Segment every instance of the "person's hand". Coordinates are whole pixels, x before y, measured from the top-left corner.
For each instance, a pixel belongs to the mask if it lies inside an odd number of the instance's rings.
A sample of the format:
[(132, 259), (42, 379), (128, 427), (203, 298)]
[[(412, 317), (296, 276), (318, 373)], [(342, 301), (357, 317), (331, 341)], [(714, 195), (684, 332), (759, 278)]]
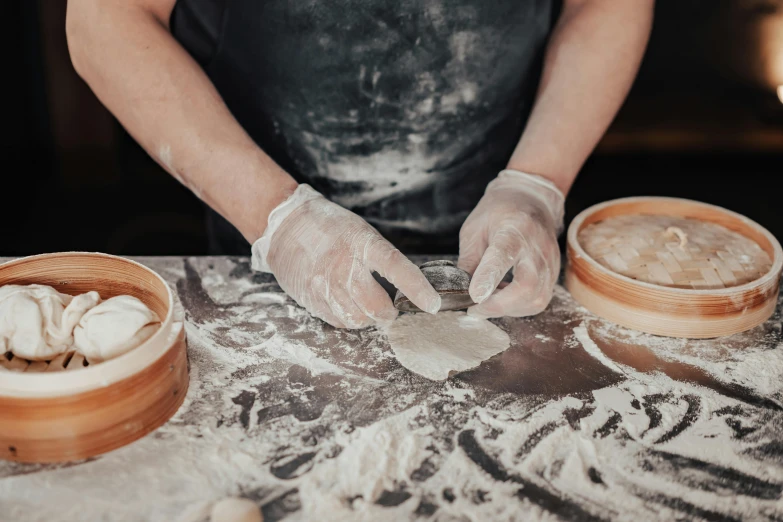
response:
[(253, 244), (253, 269), (272, 273), (283, 290), (313, 315), (338, 328), (362, 328), (375, 324), (387, 324), (394, 320), (398, 313), (387, 293), (373, 277), (372, 272), (377, 272), (405, 294), (417, 307), (434, 314), (440, 309), (440, 297), (417, 267), (364, 220), (355, 214), (329, 201), (309, 186), (303, 184), (270, 214), (268, 227), (261, 238)]
[[(468, 309), (468, 314), (482, 318), (509, 316), (518, 317), (534, 315), (544, 310), (550, 301), (560, 268), (560, 253), (556, 238), (562, 226), (565, 197), (553, 183), (541, 177), (505, 169), (489, 184), (483, 197), (462, 226), (460, 233), (460, 248), (458, 266), (472, 275), (469, 291), (471, 298), (478, 304)], [(511, 283), (493, 294), (510, 268), (514, 275)]]

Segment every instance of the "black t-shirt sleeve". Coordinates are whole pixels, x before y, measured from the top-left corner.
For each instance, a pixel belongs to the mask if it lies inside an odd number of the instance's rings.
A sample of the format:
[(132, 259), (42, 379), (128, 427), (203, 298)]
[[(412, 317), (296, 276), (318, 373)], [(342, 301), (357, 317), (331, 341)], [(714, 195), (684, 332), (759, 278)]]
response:
[(216, 54), (219, 43), (225, 12), (228, 0), (178, 0), (172, 13), (170, 23), (171, 31), (174, 36), (202, 67), (206, 68)]

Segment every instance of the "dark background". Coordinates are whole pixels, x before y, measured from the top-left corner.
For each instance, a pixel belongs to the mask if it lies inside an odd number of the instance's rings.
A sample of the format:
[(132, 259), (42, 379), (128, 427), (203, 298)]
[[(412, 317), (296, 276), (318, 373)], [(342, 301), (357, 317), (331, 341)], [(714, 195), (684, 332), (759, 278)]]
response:
[[(659, 0), (652, 40), (635, 87), (611, 129), (588, 162), (569, 197), (567, 218), (595, 202), (629, 195), (663, 195), (685, 197), (721, 205), (749, 216), (783, 239), (783, 213), (777, 211), (781, 200), (776, 177), (783, 172), (783, 105), (776, 95), (776, 86), (783, 84), (783, 0)], [(206, 254), (207, 248), (202, 203), (160, 169), (124, 132), (71, 69), (64, 33), (66, 0), (5, 0), (0, 7), (0, 36), (4, 49), (2, 83), (3, 95), (0, 182), (0, 255), (19, 255), (68, 250), (100, 251), (119, 254)]]

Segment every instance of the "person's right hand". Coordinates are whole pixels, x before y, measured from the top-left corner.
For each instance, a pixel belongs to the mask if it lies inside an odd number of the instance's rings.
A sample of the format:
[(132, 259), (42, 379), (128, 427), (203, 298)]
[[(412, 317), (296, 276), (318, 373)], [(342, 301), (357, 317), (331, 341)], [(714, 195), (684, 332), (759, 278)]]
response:
[(398, 313), (387, 293), (372, 275), (373, 270), (384, 277), (421, 309), (434, 314), (440, 309), (441, 298), (418, 268), (362, 218), (325, 198), (309, 186), (303, 184), (270, 214), (268, 227), (261, 238), (253, 244), (253, 269), (273, 273), (281, 288), (313, 315), (338, 328), (359, 329), (375, 324), (387, 324), (393, 321)]

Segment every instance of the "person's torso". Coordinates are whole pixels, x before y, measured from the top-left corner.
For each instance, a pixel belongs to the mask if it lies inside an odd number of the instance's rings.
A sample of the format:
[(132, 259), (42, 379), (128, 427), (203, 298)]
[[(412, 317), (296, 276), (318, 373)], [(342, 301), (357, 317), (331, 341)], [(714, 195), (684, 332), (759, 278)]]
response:
[(342, 0), (335, 2), (303, 0), (179, 0), (171, 20), (174, 35), (205, 69), (233, 114), (259, 145), (301, 182), (308, 182), (332, 200), (360, 214), (383, 231), (397, 229), (428, 234), (454, 233), (477, 202), (489, 180), (503, 168), (519, 137), (536, 91), (544, 45), (554, 20), (554, 0)]

